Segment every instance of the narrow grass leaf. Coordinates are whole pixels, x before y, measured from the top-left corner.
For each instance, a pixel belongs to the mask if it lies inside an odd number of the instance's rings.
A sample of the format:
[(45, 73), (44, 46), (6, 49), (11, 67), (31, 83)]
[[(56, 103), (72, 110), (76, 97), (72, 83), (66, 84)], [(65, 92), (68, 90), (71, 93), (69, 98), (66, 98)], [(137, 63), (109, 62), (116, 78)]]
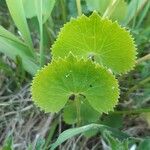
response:
[(23, 0), (6, 0), (7, 5), (9, 9), (11, 15), (16, 25), (20, 31), (22, 35), (23, 38), (30, 47), (32, 47), (32, 42), (29, 30), (26, 19), (23, 6), (22, 1)]
[[(23, 2), (23, 3), (25, 14), (27, 18), (31, 18), (37, 16), (37, 12), (36, 9), (32, 9), (35, 8), (36, 8), (35, 2), (38, 4), (39, 1), (35, 0), (37, 1), (31, 0), (33, 1), (29, 0), (22, 0)], [(45, 23), (49, 17), (52, 11), (55, 4), (55, 0), (43, 0), (41, 1), (42, 3), (42, 11), (43, 23)]]
[(39, 1), (35, 0), (35, 8), (38, 20), (39, 24), (40, 32), (40, 62), (41, 68), (43, 66), (45, 62), (44, 50), (43, 47), (44, 49), (43, 44), (43, 20), (42, 15), (43, 5), (42, 0)]
[(139, 28), (143, 21), (145, 17), (149, 11), (150, 7), (150, 1), (148, 1), (148, 2), (145, 6), (142, 12), (141, 12), (139, 20), (136, 26), (136, 28)]
[(16, 56), (20, 56), (22, 58), (22, 62), (24, 67), (26, 71), (33, 75), (35, 74), (38, 69), (38, 64), (37, 66), (34, 62), (34, 58), (32, 57), (28, 54), (28, 50), (29, 48), (24, 45), (21, 44), (16, 42), (0, 36), (0, 52), (4, 53), (6, 55), (15, 61), (16, 60)]
[[(6, 29), (1, 26), (0, 27), (0, 37), (3, 37), (10, 40), (18, 43), (19, 44), (21, 44), (28, 47), (24, 42), (19, 39), (10, 32), (6, 30)], [(31, 48), (27, 48), (26, 51), (27, 54), (28, 52), (28, 55), (33, 56), (32, 50), (33, 51)]]
[(149, 0), (132, 0), (129, 4), (126, 16), (124, 21), (124, 25), (127, 25), (136, 15), (141, 9), (148, 1)]
[(72, 137), (82, 133), (84, 133), (90, 130), (96, 129), (101, 132), (106, 131), (104, 130), (109, 130), (113, 133), (117, 135), (115, 136), (118, 136), (119, 139), (119, 136), (121, 140), (124, 139), (128, 138), (129, 136), (126, 134), (117, 130), (115, 130), (107, 126), (98, 124), (91, 124), (77, 128), (69, 129), (61, 133), (55, 143), (52, 144), (50, 150), (53, 150), (58, 146), (70, 138), (72, 138)]

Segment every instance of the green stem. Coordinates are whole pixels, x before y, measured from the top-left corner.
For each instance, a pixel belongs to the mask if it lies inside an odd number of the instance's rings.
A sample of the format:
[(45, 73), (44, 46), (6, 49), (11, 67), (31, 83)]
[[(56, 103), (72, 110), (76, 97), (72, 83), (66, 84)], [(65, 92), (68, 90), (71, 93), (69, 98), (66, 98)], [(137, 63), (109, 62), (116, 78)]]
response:
[(61, 3), (62, 11), (62, 16), (64, 23), (67, 21), (67, 16), (66, 11), (65, 4), (64, 0), (61, 0), (60, 3)]
[(48, 148), (52, 140), (52, 138), (54, 135), (54, 134), (59, 122), (59, 120), (57, 117), (56, 120), (54, 120), (50, 127), (50, 128), (47, 139), (46, 138), (46, 142), (44, 148), (44, 149)]
[(77, 118), (77, 126), (79, 127), (81, 123), (81, 109), (80, 111), (81, 105), (80, 96), (76, 96), (75, 102), (76, 104)]
[(45, 58), (43, 44), (43, 25), (42, 10), (42, 4), (43, 4), (42, 0), (39, 0), (39, 2), (35, 1), (36, 3), (35, 2), (36, 6), (37, 16), (39, 24), (40, 34), (40, 66), (42, 67), (45, 63)]
[(110, 17), (117, 6), (120, 0), (113, 0), (110, 4), (106, 10), (103, 15), (103, 18), (108, 17), (109, 18)]
[(77, 9), (78, 13), (78, 16), (82, 15), (82, 9), (81, 4), (81, 0), (76, 0)]
[(115, 114), (135, 114), (146, 113), (150, 113), (150, 108), (144, 108), (146, 109), (142, 108), (139, 108), (141, 109), (135, 109), (129, 110), (115, 111), (110, 113)]
[(139, 64), (143, 62), (144, 61), (150, 60), (150, 54), (148, 54), (138, 59), (137, 62)]
[(41, 25), (40, 30), (40, 66), (42, 67), (45, 63), (44, 49), (43, 44), (43, 25)]
[(147, 79), (142, 80), (137, 84), (129, 89), (129, 90), (126, 95), (128, 96), (129, 94), (137, 89), (141, 86), (150, 81), (150, 77), (145, 78)]

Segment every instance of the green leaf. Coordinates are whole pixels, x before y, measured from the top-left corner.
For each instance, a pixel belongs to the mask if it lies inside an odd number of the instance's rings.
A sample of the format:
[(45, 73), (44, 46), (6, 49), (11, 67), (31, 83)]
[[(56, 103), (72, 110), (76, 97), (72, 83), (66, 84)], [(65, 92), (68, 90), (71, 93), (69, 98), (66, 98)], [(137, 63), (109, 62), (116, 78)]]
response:
[[(99, 117), (100, 117), (100, 113), (94, 110), (89, 104), (87, 100), (83, 100), (80, 107), (81, 111), (80, 118), (81, 116), (81, 121), (82, 125), (89, 124), (87, 123), (92, 123), (98, 121)], [(69, 101), (69, 102), (65, 107), (63, 111), (63, 117), (64, 121), (68, 124), (72, 124), (77, 123), (78, 119), (77, 121), (77, 114), (76, 105), (75, 101)]]
[(0, 27), (0, 52), (2, 52), (11, 58), (15, 61), (16, 60), (16, 56), (20, 56), (23, 62), (23, 65), (26, 71), (27, 71), (31, 74), (34, 75), (38, 68), (39, 68), (34, 62), (35, 56), (34, 58), (33, 50), (23, 42), (11, 33), (5, 29), (1, 26)]
[(36, 16), (35, 2), (35, 0), (22, 0), (24, 10), (25, 14), (25, 15), (27, 18), (31, 18)]
[[(27, 47), (28, 47), (25, 43), (20, 40), (15, 36), (11, 33), (1, 26), (0, 27), (0, 37), (3, 37), (7, 39), (15, 42), (19, 44), (21, 44)], [(28, 53), (28, 55), (33, 57), (33, 50), (30, 48), (26, 48), (25, 51), (26, 49), (26, 53)]]
[(23, 3), (22, 5), (22, 0), (6, 0), (7, 5), (9, 9), (11, 15), (16, 25), (20, 31), (24, 40), (25, 40), (28, 45), (32, 48), (32, 42), (29, 30), (25, 16), (24, 12)]
[[(100, 0), (102, 1), (98, 0), (86, 0), (87, 6), (90, 11), (92, 11), (96, 10), (102, 15), (103, 15), (105, 11), (106, 11), (110, 4), (111, 5), (114, 1), (112, 0)], [(112, 12), (110, 18), (113, 20), (118, 20), (120, 22), (123, 20), (125, 15), (127, 11), (127, 3), (123, 0), (118, 0), (117, 5), (113, 11)]]
[(13, 140), (12, 136), (9, 136), (5, 139), (4, 144), (2, 150), (14, 150), (13, 145)]
[(101, 13), (101, 15), (104, 13), (107, 7), (111, 1), (112, 0), (100, 0), (102, 1), (96, 0), (86, 0), (86, 2), (87, 6), (90, 11), (94, 11), (95, 10)]
[(32, 84), (32, 98), (37, 105), (47, 112), (57, 112), (63, 108), (72, 95), (74, 95), (75, 99), (80, 96), (86, 98), (89, 103), (93, 108), (99, 112), (103, 112), (107, 113), (109, 111), (113, 110), (113, 108), (117, 103), (119, 95), (118, 83), (114, 76), (108, 71), (104, 68), (99, 65), (94, 63), (90, 60), (79, 59), (79, 60), (70, 54), (67, 58), (63, 59), (59, 59), (46, 66), (36, 74)]
[(15, 61), (16, 60), (16, 56), (20, 56), (22, 60), (23, 66), (27, 72), (28, 72), (33, 75), (34, 75), (39, 68), (39, 66), (38, 65), (34, 63), (34, 58), (32, 57), (31, 56), (28, 52), (29, 52), (29, 48), (24, 45), (21, 44), (17, 42), (11, 40), (4, 37), (0, 36), (0, 52), (4, 53), (6, 55)]
[[(83, 133), (94, 129), (94, 130), (96, 129), (101, 132), (103, 132), (107, 130), (111, 130), (112, 129), (108, 127), (103, 125), (95, 124), (91, 124), (89, 125), (84, 126), (77, 128), (69, 129), (61, 133), (56, 141), (56, 142), (51, 145), (51, 149), (49, 150), (53, 150), (58, 146), (64, 142), (68, 139), (81, 133)], [(114, 132), (113, 130), (114, 134), (118, 134), (119, 133), (119, 135), (123, 136), (124, 139), (128, 137), (130, 137), (126, 134), (121, 132), (118, 132), (118, 130), (114, 130)]]
[[(22, 0), (23, 2), (23, 3), (25, 14), (27, 18), (31, 18), (37, 16), (36, 5), (37, 1), (39, 5), (39, 1), (35, 0)], [(42, 2), (42, 9), (43, 23), (45, 23), (49, 17), (51, 13), (55, 3), (55, 0), (41, 0), (43, 1), (39, 0)]]
[(46, 150), (43, 148), (45, 143), (45, 139), (41, 138), (38, 138), (38, 139), (35, 146), (35, 150)]
[[(148, 15), (150, 8), (150, 1), (147, 1), (147, 3), (139, 15), (139, 19), (136, 25), (137, 30), (139, 28), (142, 23), (143, 25), (143, 21), (146, 17), (146, 15)], [(146, 25), (145, 21), (144, 24)]]
[(11, 76), (13, 75), (13, 71), (11, 67), (8, 67), (10, 66), (6, 64), (3, 60), (2, 58), (0, 61), (0, 68), (1, 72), (3, 72), (6, 74), (4, 75)]
[(121, 128), (123, 125), (123, 116), (120, 114), (110, 114), (108, 115), (103, 117), (103, 120), (99, 123), (104, 124), (110, 126), (114, 128)]
[(104, 138), (105, 138), (109, 145), (112, 150), (128, 150), (128, 140), (123, 141), (123, 142), (118, 140), (118, 139), (113, 137), (111, 134), (111, 132), (106, 130), (103, 134)]
[(125, 26), (126, 25), (135, 17), (136, 17), (137, 13), (141, 10), (146, 3), (148, 3), (149, 0), (132, 0), (129, 4), (128, 9), (125, 16), (126, 16), (124, 22)]
[(110, 18), (115, 21), (116, 20), (122, 23), (125, 18), (126, 12), (127, 14), (127, 7), (128, 9), (127, 4), (124, 0), (119, 0), (119, 1), (115, 9), (112, 13)]
[(14, 35), (5, 29), (4, 27), (0, 26), (0, 36), (7, 38), (11, 40), (19, 43), (24, 44), (21, 40), (20, 40)]
[(44, 51), (43, 46), (43, 25), (42, 20), (43, 22), (42, 15), (42, 9), (43, 5), (42, 0), (39, 1), (35, 0), (35, 8), (38, 20), (39, 24), (40, 34), (40, 66), (42, 67), (45, 63)]
[(136, 149), (139, 150), (149, 150), (150, 148), (150, 139), (146, 139), (144, 140), (140, 143), (138, 148)]
[(111, 69), (113, 72), (118, 73), (125, 73), (130, 70), (135, 66), (136, 52), (136, 50), (133, 39), (129, 32), (127, 31), (123, 28), (121, 28), (117, 22), (111, 22), (111, 21), (107, 19), (103, 19), (96, 13), (98, 12), (93, 12), (93, 13), (89, 18), (83, 15), (82, 16), (77, 18), (78, 19), (71, 19), (71, 21), (66, 24), (61, 30), (56, 41), (52, 47), (52, 54), (54, 59), (58, 57), (65, 57), (70, 51), (75, 55), (79, 57), (87, 58), (91, 58), (102, 65), (106, 67)]
[(77, 128), (69, 129), (61, 133), (55, 143), (52, 144), (50, 150), (54, 150), (56, 147), (60, 145), (68, 139), (81, 133), (83, 133), (87, 131), (92, 129), (92, 128), (96, 129), (94, 128), (98, 128), (98, 126), (94, 124), (89, 124), (91, 125), (87, 125), (82, 127)]
[(43, 0), (43, 6), (42, 4), (43, 8), (42, 6), (43, 18), (43, 23), (48, 19), (52, 11), (56, 0), (45, 0), (44, 2)]

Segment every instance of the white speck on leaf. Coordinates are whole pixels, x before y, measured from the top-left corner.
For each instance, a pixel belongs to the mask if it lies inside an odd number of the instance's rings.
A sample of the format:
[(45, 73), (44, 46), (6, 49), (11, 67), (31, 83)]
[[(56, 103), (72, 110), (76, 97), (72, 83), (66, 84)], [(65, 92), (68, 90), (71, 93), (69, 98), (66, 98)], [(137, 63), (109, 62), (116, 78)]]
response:
[(67, 78), (68, 78), (70, 74), (68, 74), (64, 76), (66, 77)]

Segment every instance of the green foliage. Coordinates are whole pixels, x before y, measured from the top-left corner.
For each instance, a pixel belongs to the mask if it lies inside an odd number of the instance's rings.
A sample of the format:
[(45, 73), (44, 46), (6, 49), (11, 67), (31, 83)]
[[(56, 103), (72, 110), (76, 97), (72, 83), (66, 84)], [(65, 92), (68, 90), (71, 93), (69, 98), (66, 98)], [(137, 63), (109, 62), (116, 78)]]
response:
[(69, 129), (61, 133), (56, 141), (56, 142), (51, 145), (51, 149), (49, 150), (53, 150), (58, 146), (64, 142), (68, 139), (79, 134), (82, 134), (88, 131), (95, 129), (98, 129), (96, 130), (102, 133), (107, 130), (108, 130), (112, 132), (117, 136), (118, 133), (118, 139), (119, 137), (123, 137), (123, 139), (125, 139), (129, 136), (127, 134), (120, 132), (119, 132), (116, 130), (111, 131), (111, 128), (108, 127), (108, 126), (96, 124), (91, 124), (77, 128)]
[[(87, 6), (90, 11), (92, 11), (97, 10), (102, 16), (107, 10), (108, 7), (109, 9), (110, 4), (111, 6), (114, 1), (112, 0), (100, 0), (102, 1), (98, 0), (86, 0)], [(111, 10), (112, 12), (110, 18), (113, 20), (118, 20), (120, 22), (124, 20), (124, 17), (127, 11), (127, 3), (123, 0), (118, 0), (117, 4), (115, 8), (116, 9)]]
[[(37, 1), (26, 1), (18, 0), (16, 1), (6, 0), (6, 3), (8, 7), (10, 14), (18, 29), (21, 37), (21, 39), (20, 39), (5, 29), (1, 26), (0, 27), (0, 52), (1, 52), (8, 56), (15, 61), (16, 61), (16, 57), (20, 57), (22, 59), (22, 63), (23, 69), (24, 69), (32, 75), (34, 75), (36, 72), (40, 67), (40, 65), (43, 66), (45, 62), (45, 50), (43, 44), (44, 41), (43, 36), (44, 38), (43, 31), (43, 24), (46, 22), (50, 15), (55, 3), (55, 0), (47, 0), (41, 1), (37, 3)], [(33, 16), (37, 16), (39, 22), (40, 30), (40, 55), (38, 54), (37, 56), (37, 52), (38, 51), (33, 48), (33, 42), (30, 35), (30, 31), (27, 23), (26, 16), (30, 17)]]
[[(35, 0), (23, 0), (23, 3), (25, 14), (27, 18), (31, 18), (36, 16), (38, 17), (39, 15), (37, 11), (36, 10), (37, 5), (36, 3), (38, 2), (38, 6), (41, 7), (41, 11), (42, 11), (41, 13), (43, 18), (42, 19), (44, 24), (45, 22), (49, 17), (54, 6), (55, 2), (55, 0), (42, 0), (42, 1), (40, 0), (40, 3), (39, 1)], [(36, 9), (33, 9), (34, 8)]]
[[(136, 50), (133, 39), (129, 32), (119, 26), (118, 22), (111, 22), (110, 20), (106, 19), (100, 17), (97, 12), (93, 12), (93, 14), (89, 18), (83, 15), (77, 19), (73, 19), (63, 27), (56, 41), (52, 47), (52, 51), (53, 59), (52, 63), (46, 66), (36, 74), (32, 84), (32, 97), (34, 101), (40, 108), (46, 112), (57, 112), (64, 108), (63, 113), (63, 117), (65, 122), (69, 124), (77, 123), (78, 126), (82, 124), (86, 124), (92, 122), (96, 122), (99, 117), (99, 113), (107, 113), (110, 111), (112, 111), (117, 102), (119, 95), (118, 83), (113, 74), (102, 67), (103, 66), (111, 70), (116, 73), (125, 73), (133, 68), (135, 64)], [(108, 119), (108, 124), (114, 122)], [(69, 54), (68, 58), (66, 56)], [(82, 39), (82, 42), (79, 40)]]
[[(96, 104), (101, 102), (107, 102), (106, 100), (100, 99), (95, 94), (104, 92), (106, 95), (105, 87), (92, 92), (91, 98), (88, 100), (85, 95), (91, 93), (77, 93), (76, 95), (72, 92), (68, 92), (64, 102), (63, 92), (59, 92), (68, 86), (72, 88), (74, 79), (66, 83), (67, 80), (61, 77), (65, 75), (70, 80), (70, 76), (79, 78), (77, 84), (83, 84), (80, 72), (90, 72), (88, 77), (87, 85), (89, 84), (91, 78), (95, 79), (96, 74), (90, 71), (92, 67), (88, 68), (90, 63), (97, 68), (97, 63), (111, 70), (115, 73), (125, 73), (133, 68), (136, 52), (128, 60), (123, 54), (125, 50), (130, 51), (129, 45), (126, 41), (126, 37), (118, 31), (118, 29), (125, 32), (130, 37), (130, 41), (134, 42), (130, 34), (116, 23), (104, 18), (106, 16), (113, 20), (116, 20), (127, 27), (133, 33), (140, 50), (139, 57), (149, 53), (149, 38), (150, 40), (149, 16), (150, 0), (124, 0), (128, 3), (127, 7), (128, 11), (126, 13), (126, 3), (122, 0), (116, 0), (117, 4), (113, 8), (111, 5), (112, 0), (86, 0), (88, 8), (85, 7), (85, 1), (81, 0), (82, 12), (89, 16), (95, 8), (101, 15), (106, 14), (103, 18), (99, 17), (96, 13), (89, 17), (82, 16), (67, 23), (60, 33), (58, 41), (60, 47), (58, 55), (53, 58), (53, 62), (47, 66), (41, 71), (39, 71), (40, 81), (43, 88), (41, 93), (45, 96), (41, 102), (48, 107), (53, 107), (53, 102), (57, 101), (57, 95), (60, 93), (57, 105), (62, 101), (64, 108), (62, 114), (64, 121), (69, 124), (77, 124), (77, 126), (83, 125), (92, 122), (97, 122), (101, 124), (100, 127), (101, 134), (98, 142), (103, 138), (105, 143), (109, 149), (116, 149), (120, 150), (129, 149), (130, 139), (123, 141), (118, 137), (113, 136), (120, 134), (108, 126), (115, 128), (122, 128), (122, 123), (125, 123), (125, 130), (130, 131), (131, 128), (135, 130), (134, 135), (138, 128), (127, 127), (129, 126), (136, 126), (136, 121), (135, 123), (129, 119), (122, 121), (124, 114), (138, 113), (149, 122), (149, 113), (142, 113), (150, 110), (148, 109), (137, 109), (135, 108), (149, 106), (149, 88), (149, 73), (150, 65), (148, 61), (142, 61), (141, 68), (138, 68), (133, 72), (120, 78), (122, 91), (120, 103), (115, 112), (108, 115), (101, 115), (102, 111), (98, 111), (93, 108), (97, 105), (97, 108), (103, 104)], [(6, 12), (5, 0), (0, 1), (0, 23), (10, 31), (14, 33), (14, 35), (9, 32), (0, 26), (0, 51), (6, 55), (13, 59), (16, 63), (16, 68), (10, 69), (11, 64), (7, 65), (0, 59), (0, 69), (2, 73), (2, 91), (1, 97), (2, 117), (8, 114), (16, 117), (19, 124), (19, 130), (13, 130), (14, 144), (19, 149), (23, 149), (24, 145), (27, 147), (28, 143), (38, 131), (43, 134), (43, 130), (38, 130), (41, 126), (41, 122), (47, 118), (42, 118), (32, 112), (28, 112), (25, 120), (20, 118), (20, 109), (24, 109), (26, 102), (15, 101), (11, 98), (5, 100), (5, 93), (12, 93), (11, 89), (15, 90), (17, 88), (14, 85), (5, 92), (4, 89), (7, 88), (7, 82), (11, 82), (15, 76), (21, 84), (23, 79), (28, 81), (28, 75), (24, 72), (23, 68), (31, 74), (34, 75), (39, 68), (45, 64), (47, 57), (45, 50), (48, 48), (55, 38), (55, 33), (62, 24), (64, 22), (72, 16), (77, 16), (76, 0), (62, 0), (58, 1), (52, 17), (48, 20), (55, 2), (55, 0), (31, 0), (24, 0), (13, 2), (8, 2), (10, 13), (18, 29), (12, 24), (11, 20), (6, 20), (10, 17)], [(87, 126), (66, 132), (61, 134), (57, 141), (52, 147), (60, 144), (65, 140), (80, 132), (87, 137), (79, 141), (81, 136), (77, 139), (70, 140), (64, 145), (65, 149), (68, 143), (74, 141), (80, 145), (88, 139), (87, 135), (91, 135), (91, 133), (97, 133), (97, 137), (92, 139), (97, 140), (99, 132), (98, 126), (93, 126), (87, 130)], [(59, 121), (60, 125), (64, 131), (64, 125), (56, 116), (50, 125), (50, 129), (46, 134), (46, 147), (43, 139), (35, 139), (33, 144), (30, 145), (29, 150), (36, 149), (42, 149), (49, 148), (49, 143), (56, 137)], [(138, 138), (134, 145), (140, 150), (149, 149), (149, 139)], [(55, 77), (45, 77), (46, 68), (53, 68), (55, 62), (57, 66), (56, 72), (52, 69), (54, 73)], [(104, 52), (105, 62), (100, 56), (102, 52), (95, 53), (94, 44), (97, 46), (104, 46)], [(77, 65), (78, 72), (68, 73), (63, 70), (67, 70), (67, 63), (71, 67)], [(13, 142), (11, 138), (4, 143), (5, 149), (13, 149)], [(66, 57), (70, 51), (77, 57), (76, 63), (72, 64), (72, 57), (69, 61)], [(10, 127), (6, 128), (4, 124), (12, 117), (6, 117), (1, 128), (1, 132), (12, 127), (10, 121)], [(37, 29), (28, 28), (27, 21), (32, 24), (34, 19)], [(112, 37), (117, 37), (114, 45), (107, 47)], [(131, 89), (129, 96), (124, 98), (124, 94), (130, 85)], [(98, 28), (93, 29), (94, 23), (101, 22)], [(103, 29), (104, 24), (107, 28), (110, 24), (112, 25), (109, 30)], [(94, 31), (96, 31), (96, 45), (94, 41)], [(56, 80), (59, 86), (53, 83), (51, 79)], [(140, 134), (144, 134), (147, 130), (140, 130)], [(132, 57), (133, 61), (132, 67), (129, 63)], [(81, 65), (82, 59), (85, 62), (84, 67)], [(93, 59), (94, 63), (90, 62), (87, 58)], [(117, 114), (118, 107), (122, 115)], [(119, 48), (123, 43), (126, 48)], [(111, 51), (106, 56), (107, 48)], [(55, 54), (55, 49), (52, 48), (52, 54)], [(20, 134), (21, 130), (20, 126), (23, 126), (22, 134)], [(29, 124), (23, 121), (27, 121), (29, 116)], [(20, 144), (24, 140), (27, 144)], [(32, 34), (33, 40), (31, 40), (30, 33)], [(50, 43), (48, 38), (53, 38)], [(102, 121), (97, 121), (100, 116)], [(7, 74), (10, 80), (4, 76)], [(18, 140), (18, 132), (21, 137)], [(108, 90), (106, 99), (110, 92)], [(97, 141), (92, 143), (98, 145)], [(102, 80), (101, 76), (96, 77)], [(3, 110), (6, 104), (6, 111)], [(44, 32), (48, 35), (44, 37)], [(45, 44), (44, 40), (50, 44)], [(62, 60), (57, 58), (62, 56)], [(49, 82), (51, 88), (49, 92)], [(8, 132), (4, 132), (3, 137)], [(110, 78), (111, 73), (109, 73), (104, 69), (108, 73)], [(61, 89), (52, 89), (62, 87)], [(111, 104), (107, 103), (106, 107)], [(84, 28), (87, 24), (88, 28)], [(40, 39), (40, 43), (36, 41)], [(9, 106), (12, 108), (10, 112)], [(136, 110), (132, 110), (133, 106)], [(108, 43), (105, 43), (105, 38)], [(123, 81), (123, 78), (128, 79)], [(109, 102), (113, 101), (110, 98)], [(34, 45), (36, 49), (31, 46)], [(81, 49), (85, 50), (83, 53)], [(93, 103), (97, 100), (99, 102)], [(36, 124), (33, 123), (35, 119)], [(112, 132), (105, 132), (108, 130)], [(12, 115), (11, 112), (16, 114)], [(23, 117), (26, 115), (24, 112)], [(77, 123), (81, 120), (80, 124)], [(40, 45), (40, 48), (36, 47)], [(64, 66), (64, 60), (66, 63)], [(144, 82), (138, 82), (144, 80)], [(7, 113), (8, 109), (10, 113)], [(28, 128), (28, 126), (33, 128)], [(4, 102), (3, 100), (4, 93)]]
[(32, 47), (32, 41), (31, 39), (29, 30), (25, 16), (24, 10), (23, 7), (22, 0), (18, 0), (14, 1), (10, 0), (6, 0), (7, 4), (8, 7), (11, 15), (16, 25), (20, 31), (23, 38), (25, 40), (29, 47)]
[(45, 140), (41, 138), (38, 138), (37, 143), (36, 141), (35, 149), (38, 150), (44, 150), (44, 147), (43, 149), (45, 142)]
[(127, 11), (127, 14), (125, 15), (126, 17), (124, 21), (124, 25), (127, 25), (132, 19), (136, 18), (137, 14), (145, 4), (149, 2), (149, 0), (132, 0), (129, 4)]
[(0, 70), (6, 74), (6, 75), (11, 76), (12, 76), (13, 72), (13, 71), (7, 64), (6, 65), (2, 59), (0, 61)]
[(115, 150), (128, 150), (129, 149), (128, 144), (128, 140), (120, 141), (118, 140), (120, 139), (114, 138), (111, 134), (111, 132), (107, 131), (106, 130), (103, 134), (104, 137), (108, 143), (108, 144), (110, 148), (110, 149)]
[(114, 128), (121, 128), (123, 125), (123, 116), (119, 114), (110, 114), (108, 115), (103, 117), (103, 120), (99, 123), (110, 126)]
[(39, 68), (37, 64), (33, 61), (35, 61), (33, 56), (30, 55), (28, 50), (29, 50), (28, 46), (24, 45), (26, 44), (22, 44), (19, 42), (17, 42), (9, 38), (2, 36), (0, 36), (0, 52), (2, 52), (14, 60), (16, 60), (16, 57), (17, 55), (21, 57), (23, 65), (26, 70), (27, 71), (32, 74), (35, 74), (38, 68)]
[(146, 139), (142, 140), (142, 141), (139, 145), (137, 149), (138, 150), (146, 150), (150, 149), (150, 139)]
[[(117, 104), (117, 100), (119, 96), (119, 92), (117, 80), (115, 78), (111, 73), (102, 67), (94, 63), (90, 60), (79, 59), (75, 58), (71, 53), (67, 58), (63, 59), (59, 59), (54, 61), (50, 64), (38, 72), (33, 81), (32, 86), (32, 97), (35, 103), (42, 108), (46, 112), (58, 112), (62, 108), (70, 98), (72, 100), (81, 99), (81, 101), (85, 98), (93, 108), (99, 112), (103, 112), (107, 113), (109, 111), (113, 110), (113, 107)], [(70, 97), (73, 96), (73, 99)]]
[(115, 21), (116, 20), (120, 22), (121, 23), (124, 21), (126, 13), (127, 13), (127, 3), (123, 0), (119, 0), (115, 8), (110, 17), (111, 19)]
[(102, 1), (96, 0), (86, 0), (87, 6), (90, 11), (96, 10), (101, 13), (101, 15), (104, 13), (109, 4), (111, 0), (100, 0)]
[(2, 150), (13, 150), (14, 149), (13, 146), (13, 140), (12, 136), (9, 135), (5, 140), (3, 145)]
[[(82, 125), (90, 123), (95, 122), (99, 119), (100, 115), (99, 112), (95, 111), (86, 100), (82, 100), (82, 102), (80, 106), (81, 111), (80, 115), (81, 119), (81, 124), (84, 124)], [(72, 124), (77, 123), (78, 119), (77, 113), (76, 102), (74, 101), (69, 101), (67, 105), (65, 107), (63, 111), (63, 117), (64, 121), (68, 124)]]
[(135, 64), (136, 52), (136, 50), (133, 39), (129, 32), (127, 31), (123, 28), (121, 28), (117, 22), (111, 22), (110, 20), (101, 18), (97, 13), (98, 12), (93, 12), (93, 13), (89, 18), (83, 15), (77, 19), (73, 19), (62, 28), (60, 32), (56, 41), (52, 47), (52, 54), (54, 59), (61, 56), (61, 57), (65, 57), (70, 51), (75, 55), (79, 56), (77, 57), (91, 58), (102, 65), (106, 67), (111, 69), (113, 72), (118, 73), (125, 73), (133, 68)]

